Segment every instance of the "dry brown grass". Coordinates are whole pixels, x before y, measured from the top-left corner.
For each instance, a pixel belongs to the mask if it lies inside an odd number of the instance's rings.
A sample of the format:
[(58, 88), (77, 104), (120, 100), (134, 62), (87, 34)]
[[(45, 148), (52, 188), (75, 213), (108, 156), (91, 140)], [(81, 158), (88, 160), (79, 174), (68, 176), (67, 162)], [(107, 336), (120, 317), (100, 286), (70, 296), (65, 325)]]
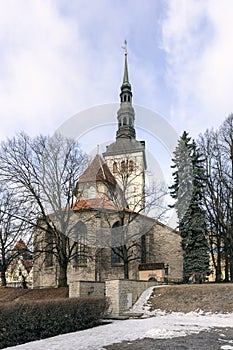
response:
[(0, 303), (10, 302), (17, 301), (38, 300), (51, 300), (68, 297), (68, 288), (57, 288), (35, 289), (26, 289), (16, 288), (4, 287), (0, 287)]
[(233, 312), (233, 284), (204, 284), (196, 285), (198, 284), (192, 285), (180, 285), (160, 287), (155, 288), (153, 294), (150, 299), (151, 306), (151, 310), (158, 309), (170, 312), (170, 311), (185, 312), (185, 313), (198, 310), (202, 310), (206, 312), (220, 312), (222, 313)]

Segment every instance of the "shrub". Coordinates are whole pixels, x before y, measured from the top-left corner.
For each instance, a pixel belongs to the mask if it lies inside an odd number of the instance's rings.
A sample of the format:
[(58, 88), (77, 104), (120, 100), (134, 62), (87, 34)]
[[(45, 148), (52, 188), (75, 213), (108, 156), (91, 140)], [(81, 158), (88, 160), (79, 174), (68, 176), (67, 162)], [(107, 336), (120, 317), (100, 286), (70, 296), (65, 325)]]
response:
[(4, 305), (1, 305), (0, 314), (0, 348), (16, 345), (31, 341), (79, 330), (91, 327), (97, 325), (106, 312), (108, 307), (107, 299), (103, 297), (83, 297), (81, 298), (76, 298), (55, 300), (22, 302), (18, 303), (8, 303)]

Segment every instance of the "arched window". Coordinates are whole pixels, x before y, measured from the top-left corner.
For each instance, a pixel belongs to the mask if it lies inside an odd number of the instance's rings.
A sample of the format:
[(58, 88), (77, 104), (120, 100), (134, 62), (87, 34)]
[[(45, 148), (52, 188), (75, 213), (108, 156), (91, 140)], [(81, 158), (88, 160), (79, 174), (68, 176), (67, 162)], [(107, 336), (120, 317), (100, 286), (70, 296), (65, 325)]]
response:
[(45, 258), (44, 263), (45, 261), (45, 267), (52, 267), (53, 265), (53, 242), (52, 235), (50, 231), (46, 231), (45, 234)]
[(127, 96), (125, 94), (124, 96), (124, 102), (128, 101), (127, 100)]
[(129, 162), (129, 170), (131, 173), (134, 169), (134, 163), (131, 159)]
[(94, 186), (91, 186), (88, 190), (88, 198), (91, 199), (96, 197), (96, 190)]
[(121, 164), (121, 171), (124, 172), (126, 171), (126, 165), (125, 161), (122, 161)]
[(128, 102), (130, 102), (130, 96), (128, 94)]
[(127, 125), (127, 120), (125, 116), (123, 119), (123, 125)]
[(118, 221), (113, 224), (111, 232), (111, 263), (113, 264), (117, 264), (121, 263), (122, 259), (121, 258), (121, 247), (123, 243), (122, 238), (123, 240), (122, 232), (122, 228), (119, 221)]
[(113, 165), (113, 173), (117, 173), (118, 169), (117, 162), (114, 162)]
[(86, 247), (87, 231), (86, 225), (81, 221), (80, 221), (75, 225), (74, 229), (75, 233), (75, 239), (74, 237), (75, 243), (75, 250), (74, 261), (76, 265), (85, 265), (87, 262), (87, 251)]

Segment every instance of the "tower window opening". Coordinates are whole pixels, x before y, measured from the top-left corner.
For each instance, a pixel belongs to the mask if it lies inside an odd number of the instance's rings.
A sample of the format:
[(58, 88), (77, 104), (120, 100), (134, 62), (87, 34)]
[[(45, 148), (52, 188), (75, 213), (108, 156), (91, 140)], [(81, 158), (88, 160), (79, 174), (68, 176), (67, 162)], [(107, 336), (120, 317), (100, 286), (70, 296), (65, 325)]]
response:
[(127, 125), (127, 120), (125, 116), (123, 119), (123, 125)]
[(129, 162), (129, 171), (131, 171), (131, 173), (134, 169), (134, 163), (131, 159)]
[(88, 198), (93, 199), (91, 198), (95, 198), (96, 194), (96, 190), (94, 186), (91, 186), (88, 190)]
[(121, 164), (121, 171), (124, 172), (125, 172), (126, 168), (126, 164), (125, 161), (122, 161)]
[(114, 162), (113, 165), (113, 173), (117, 173), (118, 169), (117, 162)]
[(124, 96), (124, 102), (128, 101), (127, 100), (127, 96), (125, 94)]
[(130, 96), (128, 96), (128, 102), (130, 102)]

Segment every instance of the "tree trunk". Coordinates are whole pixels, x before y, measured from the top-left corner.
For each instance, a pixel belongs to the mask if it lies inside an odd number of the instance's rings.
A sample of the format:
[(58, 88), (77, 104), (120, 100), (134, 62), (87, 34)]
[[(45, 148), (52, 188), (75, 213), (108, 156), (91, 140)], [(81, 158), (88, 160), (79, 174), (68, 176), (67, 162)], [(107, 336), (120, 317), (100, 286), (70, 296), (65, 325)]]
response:
[(124, 279), (129, 279), (129, 265), (128, 261), (124, 261)]
[(230, 263), (229, 261), (230, 267), (230, 281), (233, 282), (233, 253), (231, 248), (230, 255)]
[(229, 282), (229, 261), (228, 252), (225, 252), (225, 277), (224, 281), (227, 282)]
[(1, 284), (2, 286), (6, 286), (7, 282), (6, 284), (6, 274), (4, 268), (1, 272)]
[(68, 286), (67, 281), (67, 266), (68, 268), (67, 264), (62, 264), (64, 265), (59, 266), (59, 270), (58, 283), (58, 287), (66, 287)]
[(122, 248), (122, 254), (124, 265), (124, 279), (129, 279), (129, 265), (128, 254), (126, 245), (123, 245)]
[(216, 274), (216, 281), (217, 283), (221, 282), (222, 276), (222, 272), (221, 259), (222, 261), (221, 252), (221, 248), (219, 245), (217, 248), (217, 259)]

